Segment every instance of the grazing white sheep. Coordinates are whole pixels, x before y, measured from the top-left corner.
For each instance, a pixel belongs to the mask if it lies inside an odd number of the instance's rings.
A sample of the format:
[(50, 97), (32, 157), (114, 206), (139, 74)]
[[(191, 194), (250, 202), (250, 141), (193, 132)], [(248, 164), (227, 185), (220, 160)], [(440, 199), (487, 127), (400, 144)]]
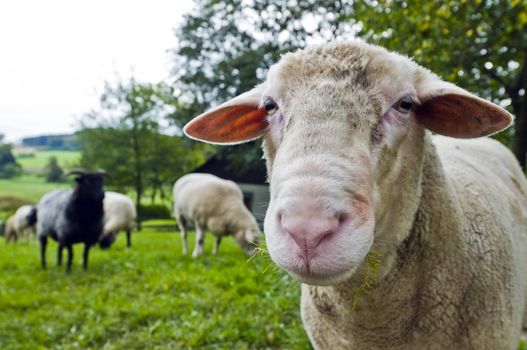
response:
[[(512, 153), (492, 139), (460, 140), (453, 138), (475, 138), (499, 132), (511, 123), (512, 117), (503, 109), (439, 78), (407, 58), (359, 41), (329, 44), (285, 55), (270, 70), (265, 83), (196, 118), (185, 127), (186, 134), (194, 138), (216, 143), (239, 143), (263, 136), (271, 193), (264, 229), (270, 255), (276, 263), (302, 282), (301, 312), (304, 324), (313, 346), (318, 349), (516, 349), (525, 310), (527, 270), (527, 182)], [(365, 262), (368, 252), (381, 256), (374, 284), (355, 304), (357, 293), (370, 272)], [(450, 137), (432, 137), (425, 129)]]
[(17, 209), (15, 213), (15, 221), (14, 226), (16, 231), (19, 238), (29, 239), (29, 237), (36, 234), (35, 229), (35, 225), (36, 223), (32, 216), (35, 216), (35, 206), (31, 205), (24, 205)]
[(12, 241), (16, 242), (18, 238), (17, 233), (15, 229), (15, 216), (13, 215), (6, 220), (4, 230), (4, 238), (6, 243), (12, 242)]
[(104, 209), (104, 227), (102, 235), (99, 242), (101, 248), (108, 248), (115, 240), (117, 235), (120, 230), (126, 230), (127, 236), (127, 247), (131, 247), (131, 232), (137, 215), (135, 205), (132, 199), (125, 195), (117, 192), (106, 191), (103, 203)]
[(243, 203), (243, 194), (239, 187), (232, 181), (222, 179), (210, 174), (203, 174), (196, 173), (183, 176), (175, 184), (173, 189), (174, 201), (174, 213), (180, 229), (183, 247), (183, 254), (187, 254), (187, 232), (189, 225), (194, 225), (196, 232), (196, 244), (192, 255), (196, 257), (203, 252), (205, 230), (209, 230), (216, 236), (214, 254), (218, 253), (222, 237), (232, 234), (237, 242), (247, 254), (251, 254), (258, 243), (259, 229), (255, 219)]

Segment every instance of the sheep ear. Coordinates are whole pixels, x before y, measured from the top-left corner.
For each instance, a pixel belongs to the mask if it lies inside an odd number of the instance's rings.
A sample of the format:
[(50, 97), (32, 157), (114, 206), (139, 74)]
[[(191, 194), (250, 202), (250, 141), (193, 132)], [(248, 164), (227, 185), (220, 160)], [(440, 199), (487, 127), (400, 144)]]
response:
[(267, 111), (259, 106), (259, 104), (264, 88), (262, 84), (243, 94), (242, 94), (219, 106), (198, 116), (189, 122), (184, 128), (184, 133), (190, 138), (210, 143), (221, 144), (235, 144), (247, 142), (259, 138), (264, 133), (268, 126), (267, 115)]
[(428, 129), (439, 134), (459, 138), (472, 138), (491, 135), (500, 131), (506, 128), (511, 124), (513, 119), (512, 115), (502, 108), (490, 102), (473, 95), (455, 85), (438, 79), (435, 79), (422, 84), (418, 88), (417, 94), (421, 104), (416, 110), (417, 121), (423, 126)]

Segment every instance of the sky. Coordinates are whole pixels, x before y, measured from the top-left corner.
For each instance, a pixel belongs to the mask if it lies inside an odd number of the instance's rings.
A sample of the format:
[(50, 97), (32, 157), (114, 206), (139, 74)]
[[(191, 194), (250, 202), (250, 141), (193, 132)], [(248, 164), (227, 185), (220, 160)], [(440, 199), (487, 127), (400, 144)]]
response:
[(168, 78), (171, 61), (167, 51), (178, 43), (173, 30), (182, 20), (183, 15), (193, 7), (192, 0), (86, 0), (82, 1), (60, 0), (17, 0), (0, 2), (0, 130), (9, 142), (15, 142), (23, 137), (44, 134), (70, 133), (76, 129), (78, 117), (98, 106), (98, 99), (105, 81), (115, 81), (118, 77), (127, 78), (133, 74), (139, 81), (157, 82)]

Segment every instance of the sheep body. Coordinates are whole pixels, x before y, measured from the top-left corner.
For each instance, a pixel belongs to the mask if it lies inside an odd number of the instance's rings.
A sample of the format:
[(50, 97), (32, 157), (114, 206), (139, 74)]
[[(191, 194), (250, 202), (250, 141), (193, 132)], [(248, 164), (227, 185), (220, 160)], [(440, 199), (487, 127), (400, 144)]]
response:
[(73, 254), (72, 245), (78, 243), (84, 243), (83, 268), (87, 269), (89, 249), (98, 242), (103, 230), (103, 200), (104, 196), (102, 175), (105, 174), (100, 171), (94, 172), (76, 171), (72, 173), (80, 175), (76, 178), (76, 185), (74, 189), (61, 189), (50, 192), (43, 196), (37, 206), (37, 232), (41, 246), (41, 267), (46, 268), (46, 254), (47, 238), (50, 237), (59, 243), (58, 252), (58, 264), (61, 265), (63, 248), (66, 248), (68, 253), (67, 270), (71, 269)]
[(7, 219), (5, 223), (4, 234), (4, 238), (6, 243), (13, 242), (11, 241), (15, 241), (18, 239), (17, 232), (15, 228), (15, 216), (13, 215)]
[(125, 230), (127, 234), (127, 246), (131, 248), (131, 232), (137, 215), (135, 205), (131, 198), (123, 194), (106, 190), (103, 204), (104, 210), (104, 225), (103, 234), (100, 240), (101, 247), (107, 247), (112, 244), (120, 230)]
[(258, 240), (259, 230), (256, 221), (244, 204), (242, 191), (233, 181), (221, 179), (213, 175), (196, 173), (183, 176), (176, 182), (173, 189), (174, 201), (174, 213), (180, 229), (183, 243), (183, 253), (186, 254), (188, 250), (186, 240), (188, 226), (193, 225), (196, 229), (196, 245), (192, 255), (195, 257), (201, 254), (203, 250), (205, 230), (210, 230), (216, 237), (214, 253), (218, 253), (221, 238), (227, 235), (233, 235), (237, 242), (247, 253), (251, 253)]
[(15, 229), (17, 233), (20, 238), (29, 238), (30, 236), (35, 234), (35, 224), (30, 222), (30, 217), (34, 209), (34, 205), (24, 205), (17, 209), (15, 213)]
[[(199, 116), (185, 127), (185, 132), (194, 138), (216, 143), (239, 143), (262, 136), (270, 184), (271, 200), (265, 220), (266, 239), (271, 258), (302, 283), (301, 314), (309, 337), (315, 349), (432, 349), (516, 349), (526, 309), (527, 253), (527, 181), (512, 153), (497, 142), (486, 138), (467, 140), (431, 136), (425, 128), (443, 135), (460, 138), (473, 138), (492, 134), (508, 126), (512, 119), (508, 112), (441, 79), (407, 58), (359, 41), (318, 46), (286, 55), (271, 69), (263, 84)], [(365, 262), (368, 253), (381, 257), (372, 283), (370, 267)], [(370, 288), (357, 299), (357, 293), (365, 284)]]
[(527, 185), (511, 152), (498, 142), (490, 139), (459, 140), (443, 137), (427, 138), (424, 147), (422, 196), (412, 229), (397, 251), (390, 254), (382, 253), (380, 260), (395, 260), (393, 268), (353, 305), (352, 299), (343, 300), (344, 296), (354, 296), (366, 273), (366, 267), (359, 269), (349, 285), (339, 288), (302, 285), (302, 317), (311, 340), (317, 349), (345, 349), (349, 348), (372, 349), (516, 349), (521, 329), (525, 327), (527, 266), (527, 210), (524, 204), (527, 200)]

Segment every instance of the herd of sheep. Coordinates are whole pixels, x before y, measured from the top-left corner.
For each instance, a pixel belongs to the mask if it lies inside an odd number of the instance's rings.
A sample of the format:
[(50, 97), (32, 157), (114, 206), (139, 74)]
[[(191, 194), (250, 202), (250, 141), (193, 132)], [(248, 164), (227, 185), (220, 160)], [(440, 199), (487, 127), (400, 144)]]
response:
[[(131, 198), (120, 193), (103, 190), (104, 171), (88, 171), (76, 168), (67, 175), (76, 175), (74, 189), (61, 189), (49, 192), (43, 196), (37, 205), (25, 205), (19, 208), (14, 215), (7, 219), (5, 231), (5, 241), (9, 242), (28, 238), (35, 233), (38, 237), (41, 249), (41, 266), (46, 269), (46, 251), (48, 237), (58, 242), (58, 252), (57, 256), (58, 266), (62, 264), (63, 249), (67, 250), (67, 271), (71, 269), (73, 257), (72, 244), (84, 243), (83, 267), (87, 268), (90, 248), (98, 243), (102, 249), (109, 248), (121, 230), (126, 231), (127, 246), (131, 248), (131, 234), (137, 215), (135, 206)], [(187, 254), (187, 231), (190, 225), (196, 228), (196, 245), (193, 255), (195, 258), (203, 252), (204, 235), (207, 230), (216, 236), (214, 254), (218, 254), (220, 242), (223, 236), (232, 235), (249, 256), (257, 246), (260, 231), (255, 218), (245, 206), (241, 190), (234, 182), (222, 179), (210, 174), (189, 174), (179, 179), (174, 186), (174, 214), (180, 228), (183, 246), (183, 253)]]
[[(217, 144), (235, 144), (262, 138), (271, 196), (263, 231), (272, 261), (302, 283), (301, 316), (309, 337), (315, 349), (515, 349), (522, 330), (527, 326), (527, 181), (516, 159), (506, 147), (486, 137), (510, 126), (513, 117), (500, 107), (443, 80), (410, 59), (358, 40), (344, 43), (327, 44), (287, 54), (269, 70), (266, 80), (257, 87), (199, 116), (185, 126), (185, 134), (194, 139)], [(128, 199), (102, 191), (102, 173), (78, 172), (75, 189), (48, 193), (35, 208), (23, 208), (8, 223), (8, 230), (26, 230), (36, 219), (37, 233), (44, 253), (47, 236), (59, 241), (59, 263), (64, 246), (68, 251), (68, 268), (71, 263), (71, 244), (84, 242), (86, 267), (89, 248), (97, 242), (109, 246), (120, 228), (130, 231), (135, 212)], [(215, 254), (223, 236), (230, 233), (248, 254), (258, 242), (259, 231), (256, 222), (243, 203), (241, 191), (234, 183), (204, 174), (190, 174), (179, 179), (174, 186), (174, 213), (180, 228), (184, 254), (188, 251), (186, 240), (188, 224), (197, 229), (194, 257), (202, 253), (205, 230), (216, 235)], [(372, 254), (381, 258), (376, 270), (367, 262)], [(357, 292), (366, 282), (369, 290), (357, 299)], [(117, 209), (104, 201), (111, 198), (123, 206)]]

